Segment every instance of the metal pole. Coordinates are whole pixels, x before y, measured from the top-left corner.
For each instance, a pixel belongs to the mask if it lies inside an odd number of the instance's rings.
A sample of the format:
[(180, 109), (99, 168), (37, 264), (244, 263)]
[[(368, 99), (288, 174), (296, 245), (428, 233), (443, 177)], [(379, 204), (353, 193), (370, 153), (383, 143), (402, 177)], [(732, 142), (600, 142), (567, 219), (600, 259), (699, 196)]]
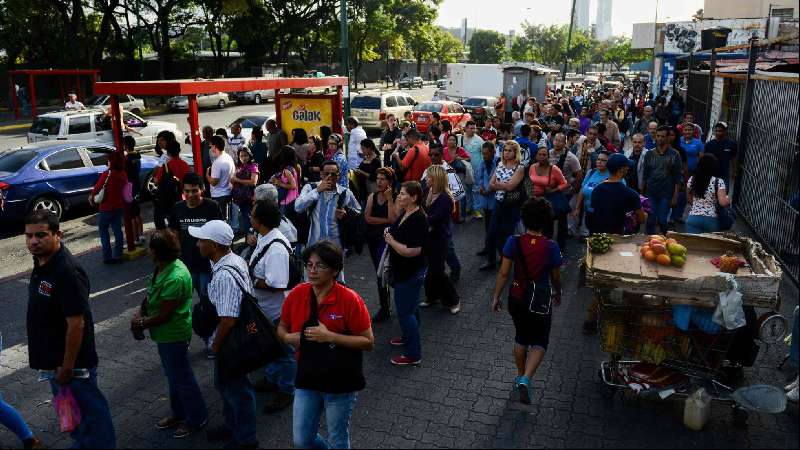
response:
[(754, 84), (752, 77), (755, 71), (758, 53), (756, 45), (758, 37), (751, 37), (750, 42), (748, 67), (744, 100), (740, 123), (736, 128), (740, 131), (739, 140), (739, 149), (736, 179), (738, 181), (734, 193), (734, 205), (738, 205), (741, 192), (740, 186), (742, 185), (741, 180), (746, 171), (743, 168), (747, 155), (749, 129), (749, 125), (752, 107)]
[(350, 115), (350, 101), (349, 56), (347, 13), (347, 0), (340, 0), (340, 59), (344, 76), (348, 78), (348, 83), (343, 98), (344, 110), (344, 114), (349, 117)]
[(188, 97), (189, 113), (190, 139), (194, 161), (194, 168), (196, 173), (203, 176), (208, 168), (202, 165), (201, 138), (199, 127), (197, 95), (195, 94), (190, 94)]
[(708, 82), (706, 101), (705, 118), (708, 122), (708, 128), (706, 128), (707, 132), (713, 132), (713, 124), (710, 119), (713, 102), (714, 73), (716, 69), (716, 49), (712, 49), (709, 69)]
[[(137, 18), (137, 31), (138, 39), (137, 37), (140, 62), (140, 69), (139, 78), (142, 79), (144, 78), (144, 67), (143, 52), (141, 40), (141, 21), (140, 16), (137, 12), (136, 18)], [(141, 11), (140, 4), (140, 0), (136, 0), (137, 11)]]
[(565, 82), (569, 55), (574, 22), (576, 2), (576, 0), (572, 0), (571, 15), (569, 30), (568, 34), (568, 38), (566, 50), (564, 58), (564, 66), (562, 74), (562, 82)]

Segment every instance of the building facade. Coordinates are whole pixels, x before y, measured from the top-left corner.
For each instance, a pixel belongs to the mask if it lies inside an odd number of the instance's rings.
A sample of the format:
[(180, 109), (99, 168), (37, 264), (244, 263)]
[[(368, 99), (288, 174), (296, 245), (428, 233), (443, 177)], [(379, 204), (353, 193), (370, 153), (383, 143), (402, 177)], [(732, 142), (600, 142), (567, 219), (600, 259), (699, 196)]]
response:
[(797, 1), (777, 0), (704, 0), (704, 6), (703, 15), (705, 19), (759, 18), (774, 17), (780, 17), (785, 19), (798, 18), (798, 12), (800, 8)]
[(596, 27), (596, 38), (601, 41), (609, 40), (612, 36), (612, 26), (611, 22), (612, 18), (613, 0), (597, 0)]
[(575, 6), (574, 25), (576, 30), (583, 31), (590, 31), (591, 27), (590, 22), (590, 0), (575, 0)]

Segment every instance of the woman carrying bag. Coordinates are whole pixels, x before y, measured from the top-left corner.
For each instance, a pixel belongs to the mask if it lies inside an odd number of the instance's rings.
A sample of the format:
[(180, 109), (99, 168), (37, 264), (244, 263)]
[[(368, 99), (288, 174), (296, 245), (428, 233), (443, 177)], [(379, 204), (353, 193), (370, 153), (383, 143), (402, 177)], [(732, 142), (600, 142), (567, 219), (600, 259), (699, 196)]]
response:
[[(289, 293), (284, 303), (277, 335), (286, 344), (293, 346), (298, 351), (298, 364), (293, 412), (293, 445), (297, 448), (350, 448), (349, 427), (358, 392), (365, 387), (362, 352), (374, 350), (374, 339), (369, 313), (363, 300), (356, 292), (340, 284), (336, 280), (343, 268), (344, 259), (342, 251), (334, 242), (325, 240), (312, 244), (303, 252), (308, 282), (300, 284)], [(328, 440), (324, 439), (318, 432), (323, 411), (325, 415)]]
[[(567, 214), (571, 212), (568, 201), (563, 191), (569, 188), (568, 183), (559, 167), (550, 163), (549, 152), (546, 146), (540, 146), (535, 157), (536, 162), (530, 168), (529, 175), (535, 196), (547, 199), (551, 204), (553, 211), (553, 219), (565, 224)], [(545, 235), (552, 239), (555, 228), (552, 221), (545, 229)], [(559, 233), (558, 238), (558, 243), (560, 248), (564, 248), (566, 241), (566, 233)]]
[[(123, 192), (128, 181), (125, 169), (124, 157), (119, 153), (115, 152), (108, 155), (108, 170), (102, 174), (91, 192), (89, 199), (91, 206), (99, 206), (98, 223), (98, 229), (101, 242), (103, 259), (103, 264), (115, 264), (121, 262), (124, 245), (124, 239), (122, 225), (125, 204)], [(114, 246), (112, 252), (109, 231), (110, 226), (114, 234)]]

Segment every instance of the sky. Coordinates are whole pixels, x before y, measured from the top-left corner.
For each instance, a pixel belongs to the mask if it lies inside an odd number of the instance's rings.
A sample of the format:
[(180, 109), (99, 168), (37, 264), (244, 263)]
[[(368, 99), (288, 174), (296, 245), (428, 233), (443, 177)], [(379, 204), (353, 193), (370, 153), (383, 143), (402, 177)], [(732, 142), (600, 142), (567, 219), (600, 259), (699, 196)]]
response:
[[(469, 28), (490, 29), (506, 34), (512, 29), (521, 30), (521, 23), (526, 20), (530, 23), (543, 25), (558, 24), (569, 24), (571, 1), (567, 0), (443, 0), (439, 10), (438, 25), (450, 28), (460, 27), (462, 18), (467, 18)], [(612, 19), (612, 30), (614, 35), (631, 36), (633, 23), (653, 22), (655, 18), (656, 0), (613, 0)], [(691, 20), (692, 15), (699, 9), (703, 8), (703, 0), (659, 0), (658, 5), (658, 22), (669, 22)], [(597, 0), (592, 0), (590, 8), (590, 22), (594, 23)]]

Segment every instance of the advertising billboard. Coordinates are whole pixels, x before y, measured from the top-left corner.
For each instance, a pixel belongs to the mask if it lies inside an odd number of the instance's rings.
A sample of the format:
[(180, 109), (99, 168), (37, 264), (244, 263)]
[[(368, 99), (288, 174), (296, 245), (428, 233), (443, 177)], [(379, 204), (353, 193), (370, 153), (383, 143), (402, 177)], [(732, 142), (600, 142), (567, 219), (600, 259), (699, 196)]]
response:
[(308, 135), (320, 135), (320, 127), (325, 126), (333, 128), (335, 122), (334, 115), (334, 104), (336, 97), (330, 95), (326, 96), (322, 95), (281, 95), (279, 102), (279, 108), (277, 108), (278, 120), (283, 130), (290, 136), (293, 129), (298, 128), (304, 129)]
[(664, 31), (664, 53), (682, 54), (700, 51), (701, 47), (701, 31), (713, 27), (724, 27), (732, 30), (728, 37), (727, 45), (735, 45), (746, 44), (753, 35), (761, 39), (765, 37), (767, 19), (723, 19), (719, 20), (704, 20), (700, 22), (680, 22), (666, 23)]

